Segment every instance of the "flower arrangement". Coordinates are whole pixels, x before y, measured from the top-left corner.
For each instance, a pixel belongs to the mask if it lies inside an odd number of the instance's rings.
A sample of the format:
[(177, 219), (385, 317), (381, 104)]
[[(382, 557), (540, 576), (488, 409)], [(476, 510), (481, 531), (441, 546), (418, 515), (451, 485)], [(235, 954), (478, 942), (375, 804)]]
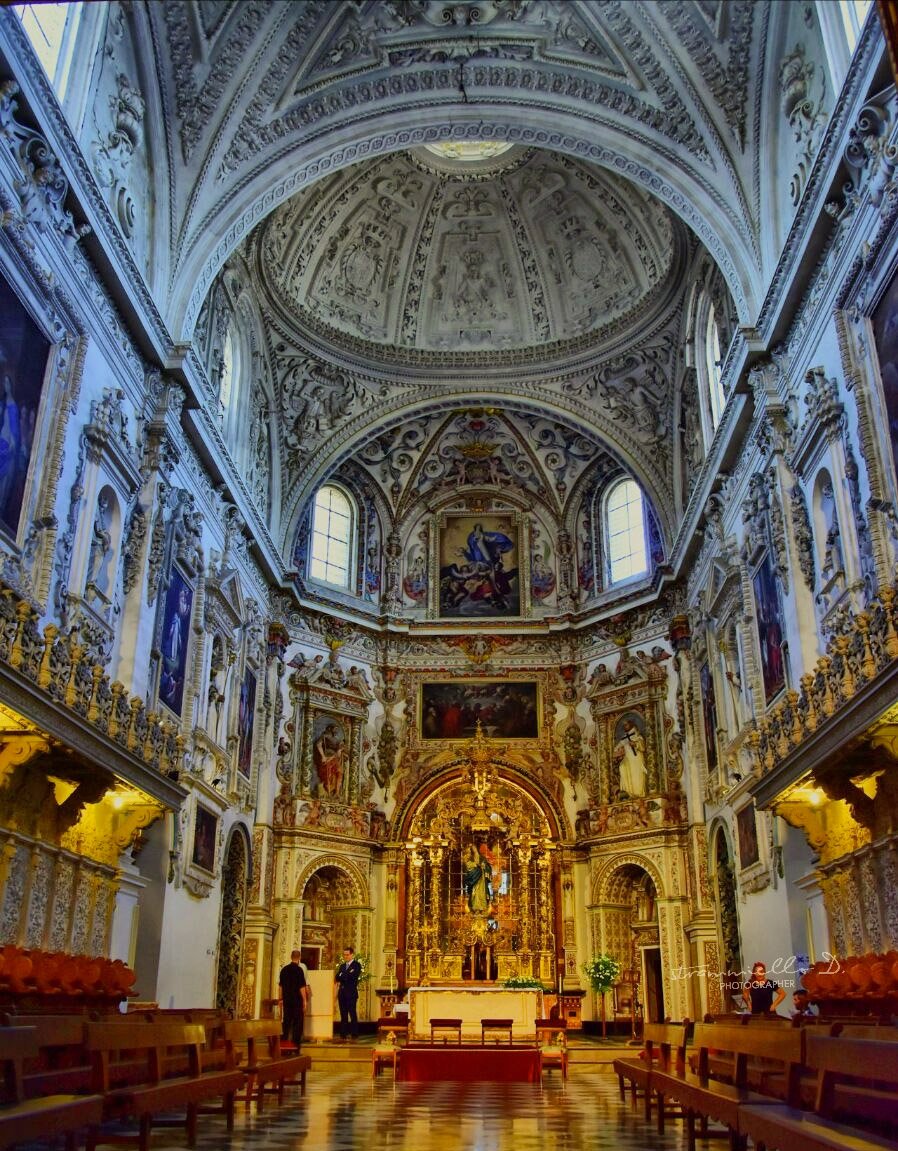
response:
[(506, 989), (543, 989), (543, 985), (540, 979), (529, 976), (512, 976), (503, 981), (502, 987)]
[(361, 973), (358, 980), (359, 984), (367, 982), (371, 978), (370, 964), (370, 960), (368, 955), (364, 953), (356, 953), (355, 958), (361, 966)]
[(595, 956), (585, 963), (583, 969), (594, 991), (604, 994), (610, 989), (620, 974), (622, 967), (621, 963), (608, 953)]

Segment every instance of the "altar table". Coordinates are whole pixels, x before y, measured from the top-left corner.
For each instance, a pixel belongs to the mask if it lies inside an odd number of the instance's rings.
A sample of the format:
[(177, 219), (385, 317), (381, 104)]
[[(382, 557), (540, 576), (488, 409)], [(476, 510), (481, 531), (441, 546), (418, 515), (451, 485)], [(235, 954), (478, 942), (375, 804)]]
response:
[(440, 1081), (513, 1082), (538, 1083), (541, 1078), (540, 1050), (535, 1047), (482, 1046), (468, 1047), (433, 1045), (409, 1046), (399, 1049), (396, 1077), (397, 1081), (424, 1082)]
[(481, 1042), (481, 1020), (485, 1018), (505, 1018), (513, 1020), (513, 1038), (515, 1042), (536, 1042), (536, 1019), (541, 1017), (543, 1008), (543, 993), (541, 989), (506, 989), (495, 986), (414, 987), (408, 990), (409, 1012), (409, 1042), (430, 1040), (430, 1018), (459, 1018), (462, 1022), (462, 1042)]

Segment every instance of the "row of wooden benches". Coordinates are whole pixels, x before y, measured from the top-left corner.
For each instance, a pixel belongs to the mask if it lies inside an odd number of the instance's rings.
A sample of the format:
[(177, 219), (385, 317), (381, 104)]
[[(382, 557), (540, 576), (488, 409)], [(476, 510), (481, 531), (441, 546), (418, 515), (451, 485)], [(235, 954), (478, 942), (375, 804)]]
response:
[(875, 1039), (867, 1034), (834, 1037), (822, 1033), (820, 1028), (785, 1028), (757, 1023), (751, 1026), (714, 1023), (695, 1025), (690, 1048), (687, 1044), (689, 1024), (645, 1024), (643, 1057), (614, 1061), (623, 1100), (628, 1090), (634, 1106), (641, 1095), (647, 1120), (655, 1108), (659, 1133), (670, 1115), (685, 1118), (689, 1151), (694, 1151), (697, 1125), (705, 1136), (710, 1119), (724, 1125), (732, 1151), (742, 1151), (750, 1137), (759, 1151), (881, 1151), (898, 1149), (898, 1039), (880, 1038), (886, 1029), (875, 1028)]
[[(282, 1103), (286, 1085), (297, 1084), (304, 1095), (310, 1058), (280, 1049), (280, 1023), (274, 1020), (215, 1021), (221, 1035), (212, 1040), (202, 1023), (134, 1021), (123, 1016), (120, 1021), (86, 1022), (82, 1016), (16, 1016), (14, 1025), (0, 1028), (0, 1061), (7, 1070), (8, 1100), (0, 1109), (0, 1150), (25, 1142), (64, 1134), (68, 1151), (73, 1151), (78, 1131), (87, 1129), (87, 1151), (104, 1144), (135, 1141), (102, 1129), (102, 1124), (136, 1120), (140, 1128), (136, 1139), (139, 1151), (147, 1151), (153, 1125), (184, 1124), (188, 1146), (195, 1146), (199, 1113), (224, 1113), (229, 1131), (233, 1128), (235, 1101), (240, 1098), (262, 1110), (266, 1094), (275, 1093)], [(185, 1112), (185, 1119), (167, 1119), (170, 1112)]]

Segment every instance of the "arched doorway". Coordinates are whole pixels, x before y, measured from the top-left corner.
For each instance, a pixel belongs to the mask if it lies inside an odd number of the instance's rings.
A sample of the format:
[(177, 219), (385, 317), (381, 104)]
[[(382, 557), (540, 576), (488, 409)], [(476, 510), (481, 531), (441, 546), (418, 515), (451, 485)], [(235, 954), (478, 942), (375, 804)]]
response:
[(240, 964), (242, 949), (247, 886), (249, 867), (249, 847), (244, 831), (236, 827), (231, 834), (225, 856), (222, 875), (222, 906), (219, 939), (215, 1006), (236, 1015), (240, 982)]
[(666, 1017), (658, 907), (658, 892), (654, 880), (644, 868), (635, 863), (625, 863), (608, 877), (602, 902), (602, 937), (605, 951), (613, 955), (623, 965), (619, 984), (632, 986), (641, 1013), (648, 1022), (662, 1021)]
[(713, 859), (717, 904), (718, 902), (724, 987), (722, 996), (725, 1009), (729, 1009), (732, 1004), (733, 984), (741, 983), (742, 960), (737, 908), (735, 871), (732, 853), (724, 829), (719, 827), (714, 837)]
[(300, 947), (302, 960), (310, 970), (334, 967), (344, 947), (352, 946), (358, 951), (365, 950), (366, 942), (358, 937), (359, 894), (355, 880), (337, 865), (329, 863), (314, 871), (307, 879), (300, 894), (304, 906), (302, 935)]

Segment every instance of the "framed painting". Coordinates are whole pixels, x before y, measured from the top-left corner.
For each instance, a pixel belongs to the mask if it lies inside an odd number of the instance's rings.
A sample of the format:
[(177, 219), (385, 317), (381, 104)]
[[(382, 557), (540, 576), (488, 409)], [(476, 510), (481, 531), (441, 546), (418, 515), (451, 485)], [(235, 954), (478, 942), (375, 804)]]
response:
[(889, 437), (891, 447), (893, 470), (898, 471), (898, 275), (896, 273), (873, 313), (871, 318), (882, 386)]
[(318, 798), (340, 799), (345, 795), (348, 782), (351, 726), (346, 718), (331, 713), (315, 712), (312, 721), (312, 775), (310, 789), (311, 795)]
[(753, 583), (765, 700), (768, 704), (785, 686), (785, 663), (783, 647), (784, 640), (783, 621), (776, 581), (771, 559), (768, 552), (754, 574)]
[(177, 568), (172, 567), (162, 611), (162, 621), (160, 638), (161, 668), (159, 686), (159, 700), (180, 717), (182, 710), (193, 598), (193, 589)]
[(701, 666), (699, 672), (707, 764), (707, 768), (709, 772), (716, 769), (718, 760), (717, 747), (717, 711), (713, 677), (709, 663), (705, 662)]
[(256, 690), (256, 675), (250, 668), (246, 668), (240, 690), (238, 712), (238, 756), (237, 763), (238, 771), (248, 780), (251, 776)]
[(459, 680), (421, 684), (419, 714), (421, 740), (469, 739), (475, 736), (478, 720), (486, 737), (501, 739), (537, 739), (539, 735), (539, 698), (537, 682), (514, 682), (490, 680)]
[(218, 817), (206, 808), (197, 805), (195, 815), (193, 844), (192, 851), (192, 863), (208, 872), (213, 873), (215, 866), (216, 841), (218, 826)]
[(738, 843), (740, 867), (744, 869), (758, 862), (760, 858), (754, 805), (750, 804), (736, 812), (737, 839)]
[(0, 525), (13, 539), (17, 534), (24, 501), (35, 430), (51, 346), (4, 277), (0, 276), (0, 406)]
[(509, 515), (484, 514), (446, 517), (439, 528), (439, 615), (443, 618), (515, 618), (521, 614), (520, 575), (520, 525), (516, 517)]

